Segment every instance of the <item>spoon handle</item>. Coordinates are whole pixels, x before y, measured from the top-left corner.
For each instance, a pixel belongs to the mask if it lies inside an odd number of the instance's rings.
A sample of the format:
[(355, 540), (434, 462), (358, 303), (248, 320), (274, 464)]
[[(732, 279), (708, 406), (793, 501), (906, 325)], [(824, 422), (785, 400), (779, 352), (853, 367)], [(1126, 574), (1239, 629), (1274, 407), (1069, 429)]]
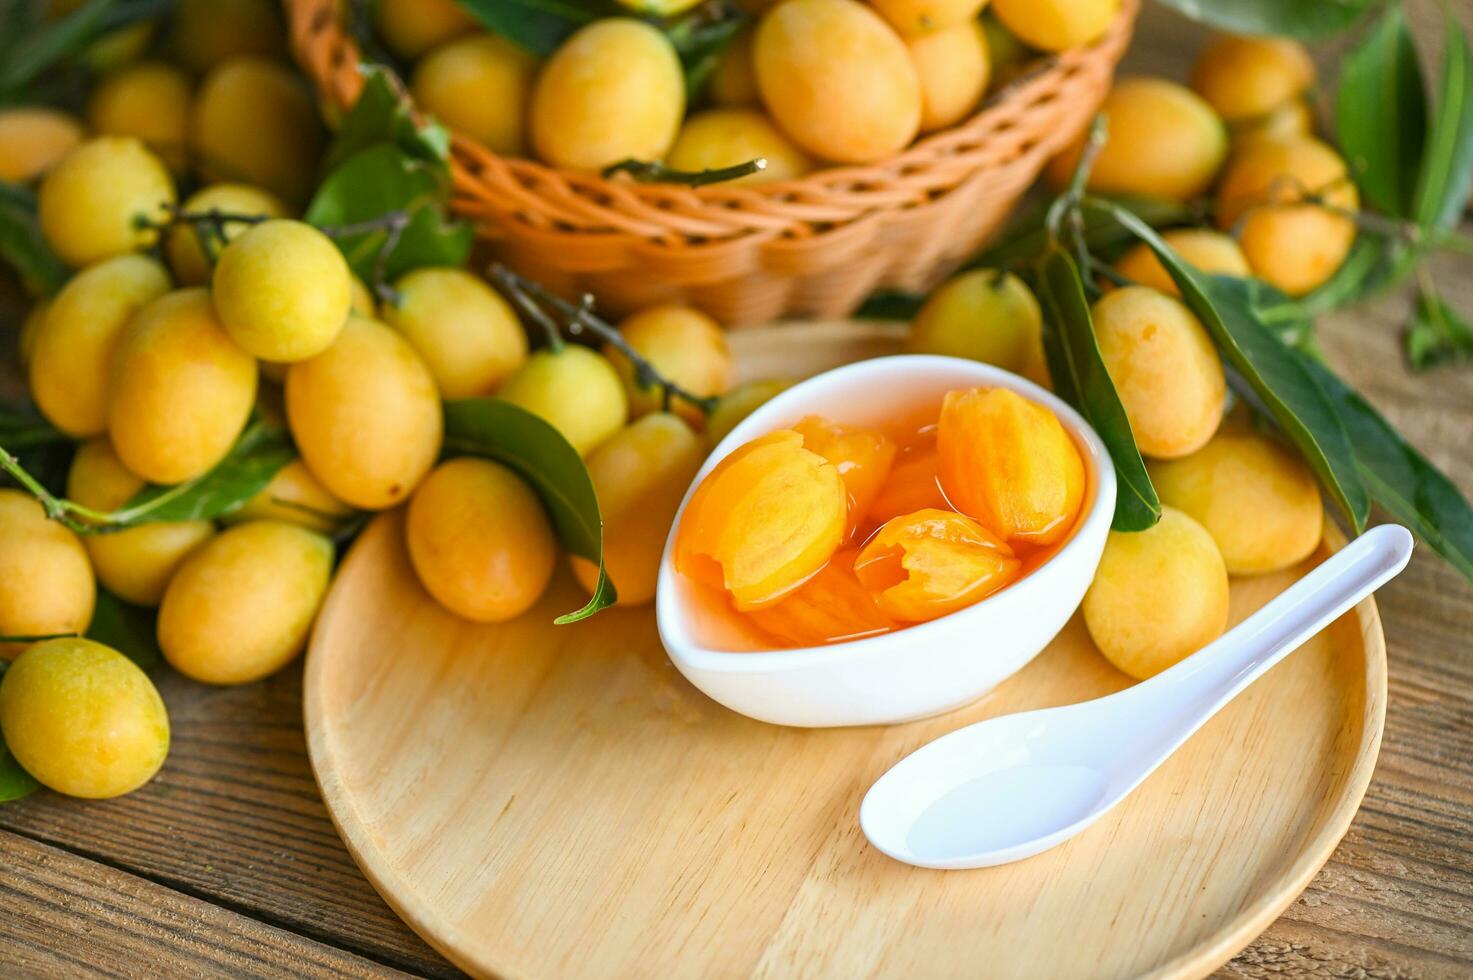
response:
[(1170, 707), (1169, 715), (1197, 720), (1180, 735), (1183, 740), (1252, 682), (1403, 569), (1411, 556), (1413, 540), (1409, 531), (1398, 524), (1373, 527), (1336, 552), (1233, 629), (1185, 660), (1115, 697)]

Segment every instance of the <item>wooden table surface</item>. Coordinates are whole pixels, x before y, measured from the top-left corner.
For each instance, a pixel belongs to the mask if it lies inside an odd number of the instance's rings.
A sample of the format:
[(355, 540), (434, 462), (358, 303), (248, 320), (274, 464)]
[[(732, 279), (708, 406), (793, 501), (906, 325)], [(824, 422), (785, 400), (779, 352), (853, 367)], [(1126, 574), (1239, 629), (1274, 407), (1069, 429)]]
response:
[[(107, 973), (134, 975), (459, 975), (386, 907), (348, 857), (319, 798), (306, 753), (301, 716), (301, 668), (299, 663), (267, 681), (231, 689), (206, 688), (161, 667), (155, 674), (174, 726), (173, 750), (157, 780), (119, 801), (82, 802), (46, 792), (0, 807), (0, 975)], [(1220, 972), (1225, 977), (1473, 977), (1473, 588), (1433, 555), (1421, 549), (1405, 573), (1379, 594), (1390, 650), (1390, 704), (1380, 762), (1363, 808), (1331, 860), (1287, 912)], [(1329, 359), (1464, 489), (1473, 494), (1473, 365), (1414, 376), (1404, 369), (1398, 338), (1411, 306), (1403, 295), (1323, 320), (1322, 341)], [(1132, 68), (1181, 75), (1196, 30), (1155, 9), (1147, 9), (1130, 62)], [(1459, 260), (1439, 265), (1439, 279), (1456, 308), (1473, 312), (1473, 262)], [(0, 395), (14, 395), (17, 382), (0, 371)], [(1437, 12), (1431, 3), (1413, 6), (1423, 21)], [(0, 323), (15, 323), (14, 304), (0, 311)], [(1465, 23), (1473, 22), (1468, 0), (1457, 5)]]

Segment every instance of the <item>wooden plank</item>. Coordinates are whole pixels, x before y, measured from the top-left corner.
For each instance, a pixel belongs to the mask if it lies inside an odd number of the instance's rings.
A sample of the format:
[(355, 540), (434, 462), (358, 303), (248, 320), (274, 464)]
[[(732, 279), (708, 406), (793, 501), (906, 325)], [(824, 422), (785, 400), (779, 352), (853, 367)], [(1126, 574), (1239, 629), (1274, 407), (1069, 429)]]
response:
[(446, 976), (449, 968), (388, 909), (360, 874), (342, 846), (317, 793), (306, 754), (300, 711), (300, 666), (267, 681), (234, 689), (206, 688), (162, 667), (154, 674), (171, 715), (174, 745), (163, 773), (143, 790), (121, 799), (98, 802), (73, 801), (48, 792), (0, 808), (0, 826), (82, 854), (99, 856), (129, 871), (192, 895), (240, 909), (273, 924), (420, 973)]
[[(344, 852), (315, 794), (300, 728), (299, 668), (270, 681), (234, 690), (205, 690), (163, 670), (158, 676), (175, 721), (175, 752), (158, 783), (127, 799), (94, 805), (46, 794), (0, 808), (0, 824), (105, 860), (123, 871), (95, 864), (75, 865), (79, 881), (100, 884), (108, 901), (147, 885), (132, 875), (163, 881), (171, 891), (241, 910), (281, 929), (308, 934), (417, 972), (448, 976), (454, 972), (404, 926), (370, 889)], [(1466, 976), (1473, 972), (1473, 759), (1473, 644), (1473, 589), (1425, 551), (1379, 598), (1389, 640), (1391, 686), (1386, 738), (1375, 780), (1350, 834), (1301, 899), (1226, 968), (1224, 976)], [(1466, 490), (1473, 489), (1473, 371), (1457, 368), (1416, 376), (1404, 370), (1399, 335), (1411, 312), (1407, 297), (1394, 297), (1323, 321), (1323, 344), (1331, 361)], [(1184, 75), (1198, 31), (1149, 4), (1128, 67)], [(1473, 310), (1467, 259), (1438, 262), (1438, 279), (1457, 309)], [(84, 936), (101, 926), (94, 902), (71, 902), (46, 927)], [(148, 961), (133, 964), (135, 973), (147, 972), (178, 939), (150, 939)], [(28, 964), (34, 972), (72, 973), (76, 963)], [(18, 392), (15, 374), (0, 369), (0, 396)], [(7, 303), (0, 322), (18, 323), (15, 305)], [(272, 944), (285, 949), (298, 939), (273, 933)], [(15, 332), (0, 330), (0, 346), (8, 353)], [(1473, 5), (1460, 0), (1453, 5), (1466, 22)], [(1435, 4), (1411, 12), (1436, 18)], [(47, 848), (53, 860), (78, 860)], [(108, 944), (105, 964), (120, 963)], [(0, 963), (12, 960), (7, 942)]]
[(404, 976), (401, 972), (168, 889), (138, 877), (13, 834), (0, 832), (0, 960), (7, 976), (69, 976), (84, 973), (122, 976), (261, 977), (336, 977), (369, 978)]

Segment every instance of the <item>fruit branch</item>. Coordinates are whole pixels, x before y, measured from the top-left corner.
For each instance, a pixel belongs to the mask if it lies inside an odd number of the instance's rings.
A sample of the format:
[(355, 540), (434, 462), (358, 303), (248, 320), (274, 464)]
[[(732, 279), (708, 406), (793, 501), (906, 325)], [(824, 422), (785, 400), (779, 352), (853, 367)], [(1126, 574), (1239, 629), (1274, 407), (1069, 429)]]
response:
[(674, 183), (697, 187), (734, 180), (765, 171), (768, 165), (766, 158), (759, 157), (745, 162), (723, 168), (686, 171), (671, 168), (657, 161), (647, 161), (629, 158), (606, 167), (602, 172), (602, 177), (609, 178), (618, 173), (627, 173), (634, 181), (642, 183)]
[(523, 302), (517, 300), (518, 293), (531, 305), (553, 310), (572, 335), (577, 336), (586, 331), (603, 340), (626, 357), (633, 366), (637, 383), (641, 388), (658, 387), (662, 390), (662, 407), (668, 411), (673, 398), (678, 398), (694, 406), (704, 414), (709, 414), (715, 407), (717, 400), (714, 396), (699, 396), (663, 376), (650, 361), (629, 344), (618, 329), (598, 317), (594, 312), (594, 298), (586, 293), (578, 304), (571, 303), (552, 293), (539, 284), (517, 274), (497, 263), (490, 268), (490, 274), (523, 309)]
[(399, 299), (398, 293), (387, 283), (387, 262), (410, 223), (411, 218), (407, 210), (392, 210), (373, 218), (347, 224), (319, 226), (319, 230), (334, 241), (383, 231), (386, 235), (378, 248), (374, 261), (370, 286), (374, 294), (380, 301), (396, 306)]
[(24, 468), (16, 457), (0, 446), (0, 469), (7, 473), (36, 498), (49, 518), (80, 534), (95, 534), (101, 529), (90, 522), (105, 523), (111, 521), (111, 515), (90, 509), (53, 494)]

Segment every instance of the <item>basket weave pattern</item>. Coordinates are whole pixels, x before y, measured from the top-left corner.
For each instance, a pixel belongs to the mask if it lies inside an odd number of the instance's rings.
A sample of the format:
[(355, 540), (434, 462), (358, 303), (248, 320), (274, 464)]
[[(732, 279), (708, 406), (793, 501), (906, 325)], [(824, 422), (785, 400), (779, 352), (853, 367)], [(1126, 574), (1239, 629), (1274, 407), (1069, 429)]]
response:
[[(532, 160), (501, 157), (458, 133), (452, 136), (453, 211), (475, 222), (495, 258), (567, 296), (591, 293), (613, 314), (664, 301), (687, 301), (729, 325), (764, 322), (785, 316), (826, 318), (846, 315), (878, 286), (924, 290), (946, 275), (997, 231), (1048, 159), (1079, 134), (1103, 98), (1131, 33), (1140, 0), (1121, 0), (1121, 10), (1106, 35), (1091, 46), (1062, 53), (989, 98), (979, 112), (955, 127), (928, 136), (878, 164), (821, 169), (796, 180), (753, 186), (721, 184), (698, 188), (635, 182), (557, 170)], [(325, 97), (342, 109), (352, 106), (362, 87), (358, 49), (338, 18), (336, 0), (286, 0), (297, 58)]]

